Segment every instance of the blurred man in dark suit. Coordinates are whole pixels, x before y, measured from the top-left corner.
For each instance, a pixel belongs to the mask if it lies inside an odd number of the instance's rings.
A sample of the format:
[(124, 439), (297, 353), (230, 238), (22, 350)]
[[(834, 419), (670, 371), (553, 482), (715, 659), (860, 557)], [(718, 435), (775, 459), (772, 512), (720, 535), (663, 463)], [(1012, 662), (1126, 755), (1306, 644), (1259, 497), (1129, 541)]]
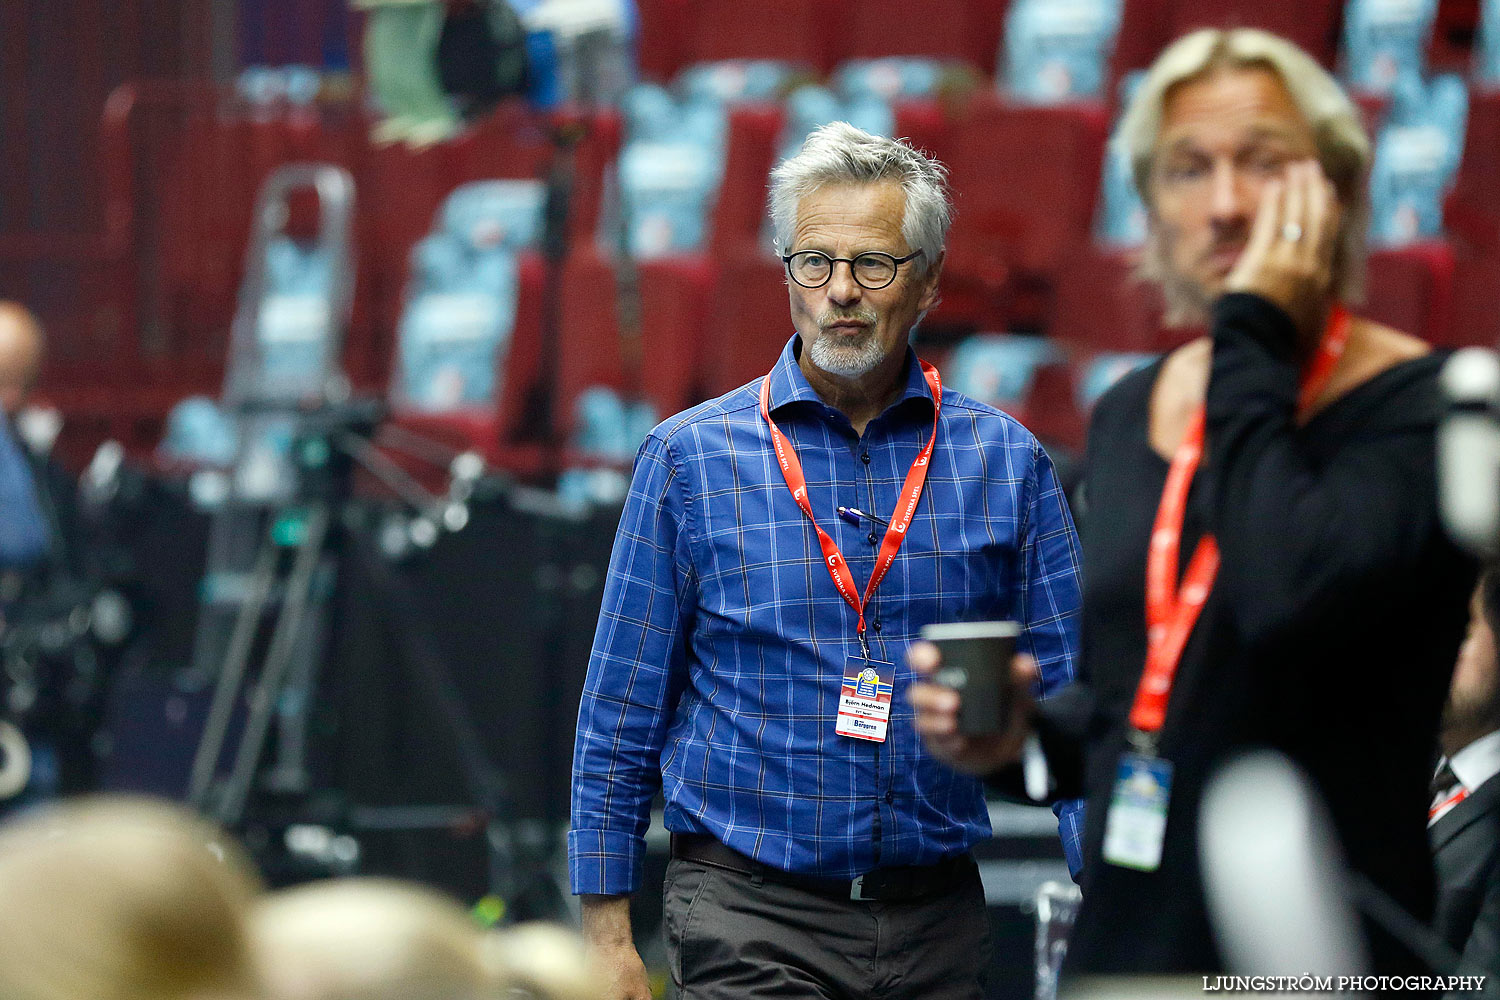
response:
[(1435, 928), (1462, 957), (1461, 972), (1500, 975), (1500, 655), (1496, 637), (1500, 630), (1500, 574), (1492, 567), (1482, 578), (1472, 599), (1472, 614), (1467, 637), (1459, 652), (1439, 739), (1443, 752), (1433, 782), (1434, 797), (1429, 812), (1429, 832), (1439, 884)]

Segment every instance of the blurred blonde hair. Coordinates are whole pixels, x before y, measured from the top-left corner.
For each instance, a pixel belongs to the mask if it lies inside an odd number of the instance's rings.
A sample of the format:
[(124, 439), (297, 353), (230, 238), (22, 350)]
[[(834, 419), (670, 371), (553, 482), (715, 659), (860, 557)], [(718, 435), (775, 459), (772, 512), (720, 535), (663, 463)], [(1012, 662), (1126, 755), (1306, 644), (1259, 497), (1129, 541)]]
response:
[(255, 959), (272, 1000), (476, 1000), (491, 995), (483, 944), (483, 932), (456, 900), (419, 885), (377, 878), (348, 878), (299, 886), (266, 895), (251, 913), (251, 932)]
[(1198, 30), (1177, 39), (1157, 57), (1136, 91), (1111, 141), (1117, 151), (1128, 157), (1136, 186), (1153, 221), (1137, 275), (1161, 286), (1167, 305), (1167, 322), (1176, 324), (1202, 320), (1202, 304), (1170, 269), (1155, 224), (1151, 180), (1166, 100), (1174, 88), (1224, 69), (1267, 69), (1278, 77), (1312, 131), (1322, 168), (1334, 185), (1343, 208), (1342, 228), (1333, 266), (1335, 295), (1347, 304), (1363, 301), (1369, 202), (1365, 179), (1371, 155), (1370, 141), (1354, 104), (1332, 76), (1298, 46), (1266, 31), (1248, 28)]
[(486, 934), (485, 958), (493, 981), (509, 992), (502, 995), (535, 1000), (595, 1000), (604, 993), (604, 986), (586, 953), (582, 939), (577, 933), (561, 926), (543, 923), (526, 923)]
[(76, 800), (25, 815), (0, 829), (0, 995), (9, 1000), (159, 1000), (253, 997), (253, 975), (246, 943), (244, 917), (261, 885), (238, 846), (221, 830), (182, 808), (153, 800), (101, 797)]

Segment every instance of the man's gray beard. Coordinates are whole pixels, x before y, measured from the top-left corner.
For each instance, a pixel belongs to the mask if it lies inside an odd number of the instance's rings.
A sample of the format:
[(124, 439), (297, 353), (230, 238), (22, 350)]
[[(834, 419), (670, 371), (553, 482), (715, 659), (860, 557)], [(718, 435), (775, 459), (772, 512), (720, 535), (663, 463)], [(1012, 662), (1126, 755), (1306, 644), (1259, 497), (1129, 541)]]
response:
[(814, 340), (809, 350), (809, 357), (818, 368), (830, 374), (848, 378), (854, 378), (867, 374), (875, 369), (885, 357), (873, 328), (868, 330), (864, 340), (856, 345), (844, 345), (832, 343), (829, 337), (823, 336)]

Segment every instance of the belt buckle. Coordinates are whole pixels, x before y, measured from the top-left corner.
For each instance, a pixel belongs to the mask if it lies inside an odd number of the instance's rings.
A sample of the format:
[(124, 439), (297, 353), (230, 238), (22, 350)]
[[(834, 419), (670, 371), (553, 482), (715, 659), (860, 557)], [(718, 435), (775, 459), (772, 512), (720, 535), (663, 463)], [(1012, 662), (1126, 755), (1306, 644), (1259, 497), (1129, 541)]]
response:
[(851, 881), (850, 886), (850, 900), (855, 901), (862, 901), (867, 898), (864, 894), (864, 887), (865, 875), (860, 875)]

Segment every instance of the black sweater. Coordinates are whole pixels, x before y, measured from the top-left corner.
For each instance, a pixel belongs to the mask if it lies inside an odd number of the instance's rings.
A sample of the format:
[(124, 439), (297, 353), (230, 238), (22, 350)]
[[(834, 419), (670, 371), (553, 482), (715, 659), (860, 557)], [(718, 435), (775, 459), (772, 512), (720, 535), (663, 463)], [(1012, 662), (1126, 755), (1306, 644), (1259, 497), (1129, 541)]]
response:
[[(1308, 771), (1327, 802), (1348, 860), (1420, 919), (1430, 917), (1433, 888), (1425, 837), (1426, 791), (1440, 710), (1463, 631), (1475, 567), (1443, 535), (1437, 508), (1434, 433), (1440, 411), (1436, 377), (1443, 359), (1432, 355), (1397, 364), (1297, 426), (1298, 377), (1290, 318), (1263, 299), (1241, 294), (1225, 296), (1215, 309), (1205, 457), (1190, 494), (1179, 562), (1184, 567), (1203, 530), (1211, 529), (1221, 546), (1222, 569), (1179, 665), (1159, 748), (1175, 772), (1162, 865), (1154, 874), (1103, 864), (1101, 847), (1108, 803), (1145, 654), (1144, 585), (1147, 544), (1168, 468), (1147, 440), (1149, 400), (1161, 363), (1129, 376), (1102, 398), (1093, 416), (1083, 488), (1086, 511), (1080, 519), (1084, 570), (1082, 686), (1058, 705), (1051, 722), (1082, 736), (1082, 766), (1070, 768), (1067, 752), (1050, 753), (1065, 794), (1081, 785), (1090, 800), (1085, 839), (1084, 901), (1067, 961), (1072, 971), (1211, 971), (1222, 967), (1205, 915), (1197, 850), (1197, 811), (1205, 779), (1226, 756), (1249, 746), (1276, 747)], [(1371, 942), (1377, 966), (1390, 971), (1411, 967), (1401, 950), (1378, 935)]]

